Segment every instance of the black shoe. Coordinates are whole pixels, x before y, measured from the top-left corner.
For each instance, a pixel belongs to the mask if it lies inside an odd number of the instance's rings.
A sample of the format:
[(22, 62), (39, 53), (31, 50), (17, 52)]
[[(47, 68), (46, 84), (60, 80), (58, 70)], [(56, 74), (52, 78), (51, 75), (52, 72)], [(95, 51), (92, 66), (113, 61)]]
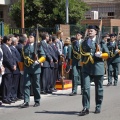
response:
[(47, 95), (47, 92), (43, 91), (41, 91), (41, 94)]
[(40, 106), (40, 103), (36, 102), (35, 103), (33, 106), (33, 107), (37, 107)]
[(52, 91), (50, 90), (47, 91), (48, 94), (52, 94)]
[(101, 112), (100, 109), (96, 109), (94, 113), (97, 114), (99, 114)]
[(2, 104), (2, 102), (0, 102), (0, 107)]
[(24, 96), (20, 96), (19, 98), (18, 96), (18, 100), (21, 99), (19, 100), (24, 100)]
[(88, 114), (89, 114), (89, 110), (86, 108), (84, 108), (79, 114), (79, 116), (84, 116)]
[(27, 102), (24, 103), (20, 105), (21, 108), (25, 108), (29, 107), (29, 103)]
[(111, 86), (112, 84), (113, 83), (108, 83), (107, 86)]
[(68, 95), (70, 96), (74, 96), (78, 94), (75, 92), (73, 92)]
[(114, 83), (114, 86), (117, 86), (117, 83)]
[(15, 101), (18, 101), (20, 99), (16, 97), (15, 99), (14, 97)]
[(14, 104), (16, 100), (15, 99), (15, 98), (10, 98), (10, 99)]
[(7, 100), (2, 100), (3, 103), (7, 104), (11, 104), (11, 101)]
[(56, 88), (52, 88), (51, 91), (53, 92), (57, 92), (57, 89)]

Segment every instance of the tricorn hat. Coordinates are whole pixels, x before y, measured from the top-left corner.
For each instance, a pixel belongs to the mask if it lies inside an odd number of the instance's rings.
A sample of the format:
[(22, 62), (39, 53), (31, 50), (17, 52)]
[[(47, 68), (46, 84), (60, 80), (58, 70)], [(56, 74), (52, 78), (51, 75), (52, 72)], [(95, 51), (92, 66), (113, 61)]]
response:
[(89, 24), (88, 29), (93, 29), (97, 31), (99, 30), (99, 27), (95, 25), (90, 25)]

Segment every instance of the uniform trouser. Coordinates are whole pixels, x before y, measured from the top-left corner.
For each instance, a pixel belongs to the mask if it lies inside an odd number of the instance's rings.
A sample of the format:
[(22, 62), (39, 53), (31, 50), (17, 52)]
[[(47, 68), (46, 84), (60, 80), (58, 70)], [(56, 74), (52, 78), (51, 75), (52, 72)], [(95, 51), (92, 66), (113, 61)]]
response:
[(3, 90), (2, 93), (2, 99), (5, 100), (9, 100), (11, 96), (12, 85), (13, 75), (14, 74), (4, 74), (2, 78), (2, 86)]
[(24, 94), (24, 75), (20, 74), (19, 82), (18, 89), (18, 98), (21, 98)]
[(73, 74), (72, 83), (72, 92), (73, 92), (77, 93), (77, 86), (81, 84), (81, 88), (82, 91), (82, 86), (81, 82), (82, 80), (81, 67), (82, 66), (78, 66), (74, 65), (72, 67)]
[(24, 76), (24, 102), (30, 102), (30, 85), (32, 84), (33, 89), (34, 99), (35, 102), (39, 102), (41, 97), (40, 96), (40, 73), (36, 74), (31, 74), (25, 73)]
[[(108, 65), (108, 83), (112, 83), (112, 76), (115, 76), (114, 77), (114, 83), (117, 83), (118, 81), (119, 67), (118, 68), (119, 63), (112, 63)], [(113, 75), (112, 74), (113, 72)]]
[(18, 85), (19, 83), (20, 74), (13, 74), (12, 86), (12, 90), (11, 93), (12, 91), (12, 96), (13, 98), (17, 98)]
[(103, 83), (104, 75), (97, 75), (91, 76), (86, 73), (83, 73), (83, 91), (82, 100), (83, 108), (85, 108), (89, 109), (90, 107), (90, 89), (91, 83), (90, 85), (91, 77), (94, 79), (95, 87), (95, 96), (96, 108), (101, 109), (101, 105), (103, 100)]

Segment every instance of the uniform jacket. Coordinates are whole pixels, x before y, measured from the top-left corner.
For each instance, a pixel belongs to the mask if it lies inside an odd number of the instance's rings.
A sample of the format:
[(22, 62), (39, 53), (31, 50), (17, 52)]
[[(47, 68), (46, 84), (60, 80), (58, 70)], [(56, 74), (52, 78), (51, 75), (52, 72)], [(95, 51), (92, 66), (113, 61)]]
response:
[[(75, 42), (72, 42), (71, 48), (71, 52), (72, 66), (76, 65), (79, 66), (80, 66), (80, 64), (81, 58), (78, 59), (76, 58), (77, 56), (78, 55), (73, 52), (73, 48), (74, 50), (75, 51), (80, 54), (80, 46), (82, 42), (82, 39), (80, 43), (79, 42), (77, 39)], [(68, 53), (70, 53), (69, 51)], [(68, 48), (68, 50), (69, 50), (69, 49)]]
[[(117, 45), (117, 42), (114, 42), (112, 45), (111, 42), (108, 42), (107, 45), (108, 48), (110, 53), (110, 56), (107, 61), (108, 64), (115, 63), (119, 63), (120, 61), (120, 57), (118, 53), (116, 55), (115, 51), (117, 48), (117, 46), (120, 51), (120, 45), (119, 41)], [(114, 57), (112, 57), (112, 52), (114, 55)]]
[[(97, 37), (95, 41), (95, 42), (91, 44), (91, 46), (88, 45), (88, 39), (84, 40), (81, 45), (82, 48), (85, 53), (91, 53), (92, 57), (94, 61), (93, 65), (90, 61), (88, 63), (83, 65), (82, 70), (82, 72), (84, 72), (90, 75), (104, 75), (104, 63), (103, 59), (95, 56), (97, 41)], [(100, 45), (100, 49), (102, 52), (103, 53), (108, 53), (109, 55), (109, 51), (104, 42), (101, 42)], [(88, 57), (82, 56), (82, 62), (86, 62), (86, 61)]]
[[(35, 63), (31, 64), (28, 68), (25, 64), (24, 70), (25, 75), (27, 73), (32, 74), (36, 74), (41, 73), (41, 69), (40, 64), (36, 64)], [(24, 55), (29, 57), (30, 59), (35, 60), (34, 51), (34, 44), (32, 45), (28, 44), (24, 46), (23, 51), (24, 51)], [(41, 45), (40, 45), (37, 50), (38, 58), (42, 57), (43, 55), (45, 58), (45, 53)], [(27, 63), (27, 62), (24, 58), (24, 62)]]

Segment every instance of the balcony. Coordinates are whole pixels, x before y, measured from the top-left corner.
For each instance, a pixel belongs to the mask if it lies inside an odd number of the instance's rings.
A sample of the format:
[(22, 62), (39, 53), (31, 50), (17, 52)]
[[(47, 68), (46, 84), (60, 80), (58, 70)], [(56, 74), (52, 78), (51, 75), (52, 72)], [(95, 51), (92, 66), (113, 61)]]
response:
[(9, 5), (10, 4), (10, 0), (0, 0), (0, 5)]

